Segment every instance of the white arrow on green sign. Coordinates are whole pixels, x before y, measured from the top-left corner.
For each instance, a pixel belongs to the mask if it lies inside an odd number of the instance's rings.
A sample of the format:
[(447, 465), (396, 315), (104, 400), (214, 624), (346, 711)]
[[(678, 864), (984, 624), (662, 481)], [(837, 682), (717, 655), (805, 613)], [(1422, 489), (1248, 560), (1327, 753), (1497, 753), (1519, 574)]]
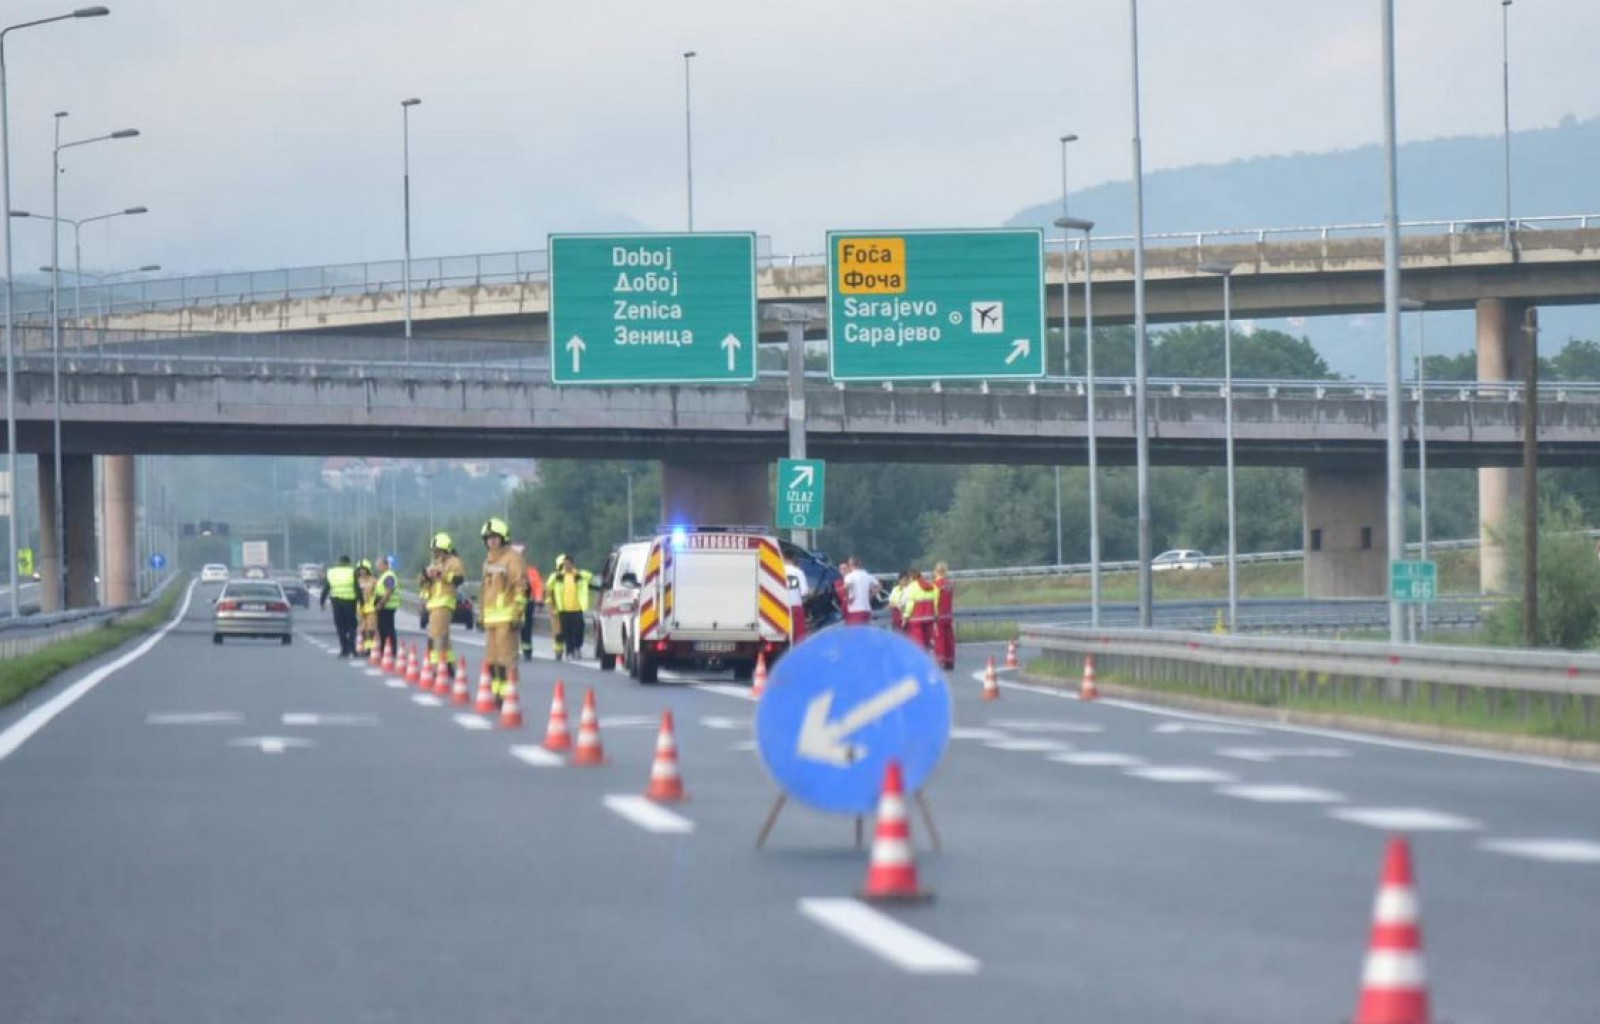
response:
[(755, 380), (757, 329), (755, 270), (756, 237), (752, 232), (630, 235), (550, 235), (550, 324), (552, 381), (557, 384), (749, 383)]
[(1045, 316), (1042, 234), (1037, 228), (957, 231), (834, 231), (828, 237), (830, 371), (835, 380), (892, 380), (1038, 378), (1045, 373)]
[(777, 527), (784, 529), (815, 529), (824, 526), (825, 464), (822, 460), (798, 459), (781, 459), (778, 464), (778, 476)]

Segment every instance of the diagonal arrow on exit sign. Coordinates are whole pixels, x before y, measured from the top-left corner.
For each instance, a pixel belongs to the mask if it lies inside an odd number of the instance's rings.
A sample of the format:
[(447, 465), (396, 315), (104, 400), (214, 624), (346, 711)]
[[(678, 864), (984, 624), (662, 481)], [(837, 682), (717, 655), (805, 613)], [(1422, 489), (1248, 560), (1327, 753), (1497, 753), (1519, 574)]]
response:
[(811, 465), (803, 465), (796, 468), (793, 478), (789, 484), (790, 489), (813, 486), (815, 482), (815, 467)]

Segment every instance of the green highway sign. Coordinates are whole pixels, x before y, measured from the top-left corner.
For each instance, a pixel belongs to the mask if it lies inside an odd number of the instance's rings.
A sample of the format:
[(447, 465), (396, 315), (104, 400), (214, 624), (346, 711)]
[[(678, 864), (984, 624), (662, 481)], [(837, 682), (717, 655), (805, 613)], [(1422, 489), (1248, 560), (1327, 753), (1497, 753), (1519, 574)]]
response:
[(549, 315), (552, 381), (557, 384), (751, 383), (756, 377), (757, 320), (755, 274), (756, 237), (752, 232), (630, 235), (551, 235), (549, 239), (550, 280)]
[(785, 529), (815, 529), (824, 526), (825, 464), (822, 460), (800, 459), (781, 459), (778, 464), (777, 527)]
[(1397, 602), (1414, 603), (1426, 603), (1434, 601), (1437, 596), (1437, 567), (1434, 561), (1391, 561), (1390, 585), (1390, 599)]
[(1045, 317), (1042, 234), (1038, 229), (926, 231), (835, 231), (828, 234), (828, 295), (831, 374), (835, 380), (889, 380), (1037, 378), (1045, 374)]

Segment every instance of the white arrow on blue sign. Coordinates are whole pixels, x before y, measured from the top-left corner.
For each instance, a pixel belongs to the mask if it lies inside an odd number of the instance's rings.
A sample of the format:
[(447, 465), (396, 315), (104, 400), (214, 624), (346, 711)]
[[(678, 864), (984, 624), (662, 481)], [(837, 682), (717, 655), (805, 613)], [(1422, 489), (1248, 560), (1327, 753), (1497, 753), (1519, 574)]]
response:
[(872, 627), (840, 626), (820, 632), (785, 655), (775, 668), (756, 714), (757, 747), (769, 772), (788, 795), (818, 810), (865, 816), (875, 810), (889, 759), (901, 761), (907, 793), (919, 790), (938, 763), (947, 744), (951, 723), (951, 701), (948, 685), (932, 658), (901, 636)]

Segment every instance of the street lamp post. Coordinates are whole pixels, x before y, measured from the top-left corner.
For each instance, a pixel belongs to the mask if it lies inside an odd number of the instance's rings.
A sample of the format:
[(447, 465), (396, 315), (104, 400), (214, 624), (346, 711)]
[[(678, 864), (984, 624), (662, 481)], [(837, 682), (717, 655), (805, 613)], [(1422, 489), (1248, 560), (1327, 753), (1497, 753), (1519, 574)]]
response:
[[(62, 270), (75, 276), (75, 318), (81, 325), (82, 313), (81, 279), (88, 277), (103, 280), (113, 277), (162, 269), (159, 264), (151, 264), (113, 274), (97, 275), (81, 271), (81, 230), (84, 225), (118, 217), (148, 214), (149, 210), (147, 206), (134, 206), (103, 214), (77, 219), (58, 217), (51, 217), (22, 210), (13, 210), (10, 216), (14, 218), (53, 221), (56, 225), (67, 224), (74, 228), (75, 269), (71, 271)], [(41, 272), (52, 273), (52, 266), (41, 267)]]
[(1508, 31), (1509, 10), (1513, 0), (1501, 0), (1502, 14), (1502, 81), (1503, 137), (1504, 245), (1509, 250), (1513, 245), (1511, 210), (1511, 168), (1509, 114), (1509, 64)]
[(1235, 268), (1235, 264), (1223, 262), (1206, 262), (1199, 265), (1200, 272), (1222, 276), (1223, 285), (1224, 361), (1226, 497), (1228, 582), (1228, 626), (1230, 632), (1238, 632), (1237, 533), (1235, 486), (1234, 399), (1232, 386), (1231, 319), (1231, 276)]
[(1094, 222), (1077, 218), (1061, 217), (1054, 222), (1065, 232), (1083, 231), (1085, 260), (1084, 312), (1086, 341), (1085, 348), (1087, 473), (1088, 477), (1091, 591), (1091, 626), (1098, 627), (1100, 623), (1101, 607), (1100, 540), (1098, 506), (1097, 422), (1095, 398), (1093, 314), (1092, 309), (1092, 233)]
[[(51, 273), (50, 317), (52, 358), (52, 437), (54, 468), (54, 528), (58, 575), (58, 598), (61, 608), (67, 607), (67, 565), (65, 545), (63, 461), (61, 430), (60, 359), (61, 355), (59, 297), (59, 229), (62, 222), (59, 211), (59, 185), (62, 172), (61, 155), (62, 150), (105, 141), (137, 137), (140, 131), (130, 128), (63, 143), (61, 139), (61, 123), (69, 115), (64, 110), (54, 113), (54, 144), (52, 154)], [(81, 261), (81, 245), (77, 241), (80, 222), (74, 222), (75, 248)], [(80, 276), (78, 311), (81, 316), (81, 280)]]
[(410, 359), (410, 342), (412, 335), (411, 247), (410, 183), (409, 174), (409, 110), (421, 103), (420, 98), (408, 98), (401, 101), (403, 128), (403, 189), (404, 249), (403, 272), (405, 357), (408, 364)]
[[(62, 267), (62, 272), (72, 274), (75, 279), (75, 318), (81, 323), (82, 312), (81, 295), (81, 281), (86, 278), (94, 281), (100, 292), (98, 314), (103, 317), (108, 312), (107, 287), (106, 283), (117, 278), (158, 271), (162, 269), (161, 264), (146, 264), (135, 268), (99, 274), (78, 269), (70, 270)], [(40, 266), (40, 272), (51, 273), (51, 266)], [(78, 260), (81, 265), (81, 245), (78, 249)], [(139, 212), (146, 212), (144, 208), (131, 208)]]
[[(1064, 235), (1062, 259), (1063, 375), (1070, 376), (1070, 289), (1067, 273), (1068, 246)], [(1064, 564), (1063, 547), (1063, 523), (1061, 503), (1061, 468), (1058, 464), (1054, 469), (1056, 560), (1058, 566)], [(1068, 145), (1079, 138), (1075, 133), (1060, 135), (1062, 195), (1062, 218), (1068, 218)]]
[[(5, 264), (4, 268), (5, 288), (4, 340), (8, 485), (12, 493), (10, 513), (8, 517), (7, 576), (10, 594), (10, 615), (15, 619), (20, 613), (16, 558), (17, 551), (16, 506), (15, 496), (17, 439), (15, 409), (13, 252), (10, 217), (0, 217), (4, 222)], [(111, 13), (104, 5), (76, 9), (69, 13), (12, 25), (0, 30), (0, 207), (7, 211), (11, 208), (10, 177), (9, 107), (4, 52), (5, 37), (13, 31), (76, 18), (100, 17)]]
[[(1404, 557), (1403, 457), (1401, 431), (1399, 315), (1400, 291), (1394, 35), (1394, 0), (1382, 0), (1383, 145), (1385, 170), (1384, 259), (1383, 287), (1386, 328), (1386, 424), (1387, 558), (1390, 568)], [(1389, 606), (1390, 642), (1397, 645), (1404, 642), (1404, 617), (1401, 603), (1394, 600), (1391, 587)]]
[(634, 526), (633, 470), (624, 470), (626, 485), (627, 536), (631, 540), (634, 536)]
[[(1426, 306), (1424, 302), (1410, 298), (1401, 298), (1400, 307), (1417, 313), (1416, 321), (1418, 334), (1416, 379), (1417, 385), (1416, 426), (1418, 450), (1419, 553), (1419, 560), (1428, 561), (1429, 522), (1428, 517), (1426, 424), (1425, 321), (1422, 312)], [(1417, 610), (1421, 631), (1425, 633), (1428, 626), (1428, 604), (1424, 601)]]
[(689, 50), (682, 53), (684, 64), (685, 126), (686, 179), (687, 231), (694, 232), (694, 211), (692, 145), (691, 63), (697, 55), (697, 51)]
[(1134, 191), (1135, 429), (1138, 521), (1139, 626), (1149, 628), (1153, 622), (1153, 591), (1150, 500), (1149, 495), (1148, 392), (1142, 156), (1140, 112), (1139, 46), (1137, 0), (1129, 0), (1132, 49), (1132, 148)]

